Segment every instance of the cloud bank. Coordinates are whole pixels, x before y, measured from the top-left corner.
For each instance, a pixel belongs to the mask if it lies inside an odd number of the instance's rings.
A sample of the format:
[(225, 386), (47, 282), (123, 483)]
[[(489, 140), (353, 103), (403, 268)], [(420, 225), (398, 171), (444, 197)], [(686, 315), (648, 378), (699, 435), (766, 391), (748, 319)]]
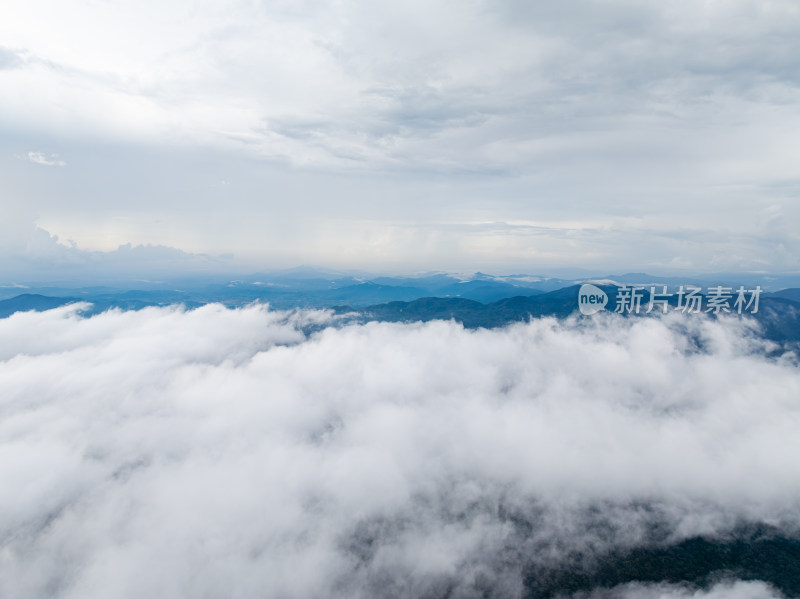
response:
[(52, 281), (68, 281), (72, 284), (91, 282), (113, 282), (199, 275), (214, 275), (231, 270), (233, 255), (212, 255), (187, 252), (175, 247), (149, 243), (136, 245), (129, 243), (120, 244), (114, 248), (106, 251), (85, 249), (78, 246), (73, 239), (62, 239), (36, 224), (29, 214), (22, 211), (7, 210), (4, 214), (0, 214), (0, 254), (3, 258), (0, 268), (0, 281), (6, 284), (10, 282)]
[[(39, 313), (19, 313), (0, 321), (0, 461), (0, 595), (34, 597), (425, 597), (522, 596), (533, 591), (549, 572), (590, 569), (614, 552), (663, 547), (697, 537), (724, 540), (742, 525), (764, 526), (796, 539), (800, 527), (800, 437), (800, 374), (794, 354), (779, 355), (739, 323), (680, 318), (576, 321), (539, 320), (502, 329), (469, 331), (454, 323), (346, 325), (325, 312), (274, 312), (261, 305), (233, 311), (213, 304), (192, 311), (170, 308), (106, 313), (84, 320), (77, 305)], [(779, 597), (764, 582), (723, 580), (705, 589), (631, 582), (608, 591), (586, 589), (598, 597)]]

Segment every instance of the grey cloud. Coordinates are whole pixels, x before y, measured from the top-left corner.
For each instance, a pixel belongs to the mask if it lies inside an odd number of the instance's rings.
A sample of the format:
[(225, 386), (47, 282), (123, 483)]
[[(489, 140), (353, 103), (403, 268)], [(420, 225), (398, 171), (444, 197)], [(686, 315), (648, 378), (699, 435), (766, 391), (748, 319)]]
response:
[[(741, 522), (769, 523), (791, 536), (800, 532), (800, 471), (797, 463), (800, 380), (796, 356), (763, 357), (773, 349), (740, 323), (687, 318), (574, 321), (539, 320), (499, 330), (467, 331), (452, 322), (331, 326), (311, 335), (303, 332), (310, 325), (335, 324), (326, 312), (273, 312), (260, 305), (234, 311), (213, 304), (187, 313), (177, 308), (107, 313), (81, 320), (76, 306), (40, 313), (20, 313), (0, 321), (0, 469), (7, 493), (0, 495), (0, 592), (10, 596), (45, 597), (224, 596), (349, 597), (477, 596), (481, 588), (504, 598), (522, 595), (524, 572), (600, 558), (613, 548), (631, 548), (701, 536), (723, 538)], [(772, 597), (766, 585), (736, 582), (696, 596)], [(685, 596), (681, 588), (643, 587), (618, 588), (621, 597)]]
[[(375, 100), (389, 106), (372, 114), (362, 114), (360, 119), (345, 123), (350, 129), (343, 128), (341, 123), (324, 119), (304, 120), (292, 117), (269, 119), (267, 129), (292, 138), (303, 139), (319, 138), (324, 135), (336, 138), (345, 135), (365, 134), (377, 141), (396, 136), (428, 137), (441, 130), (451, 127), (474, 127), (483, 124), (487, 118), (481, 105), (476, 103), (477, 98), (471, 96), (468, 102), (429, 88), (371, 88), (363, 92), (364, 97)], [(482, 90), (473, 90), (463, 95), (480, 95)]]
[(13, 69), (22, 66), (23, 62), (19, 55), (11, 49), (0, 46), (0, 70), (7, 69)]
[[(349, 129), (380, 137), (390, 130), (398, 139), (426, 137), (430, 131), (476, 127), (481, 131), (469, 147), (441, 146), (464, 164), (487, 160), (480, 148), (500, 142), (512, 149), (516, 140), (553, 135), (642, 126), (641, 117), (650, 118), (649, 129), (660, 119), (664, 123), (722, 119), (718, 106), (728, 100), (740, 99), (759, 103), (782, 102), (786, 92), (774, 87), (777, 82), (796, 92), (794, 61), (798, 50), (796, 36), (792, 35), (798, 16), (789, 2), (766, 6), (741, 1), (711, 8), (686, 3), (670, 8), (658, 3), (610, 2), (603, 5), (578, 0), (556, 8), (534, 3), (496, 3), (462, 8), (451, 20), (451, 29), (441, 36), (400, 18), (389, 39), (380, 39), (371, 32), (385, 28), (384, 17), (365, 10), (351, 15), (347, 33), (333, 55), (346, 66), (356, 59), (376, 90), (403, 90), (380, 93), (388, 102), (362, 105), (330, 115), (339, 132), (335, 139), (347, 138)], [(476, 56), (476, 63), (468, 70), (459, 62), (464, 54)], [(419, 19), (435, 18), (438, 8), (425, 9)], [(510, 140), (502, 122), (506, 120), (515, 134)], [(516, 52), (508, 56), (510, 39), (517, 43)], [(403, 32), (409, 42), (405, 48), (397, 43)], [(529, 157), (528, 153), (516, 147), (520, 161)], [(409, 64), (415, 65), (414, 78), (407, 77)], [(431, 83), (437, 86), (436, 98), (431, 98)], [(479, 63), (480, 58), (493, 65), (491, 69)], [(392, 156), (393, 147), (382, 148)]]

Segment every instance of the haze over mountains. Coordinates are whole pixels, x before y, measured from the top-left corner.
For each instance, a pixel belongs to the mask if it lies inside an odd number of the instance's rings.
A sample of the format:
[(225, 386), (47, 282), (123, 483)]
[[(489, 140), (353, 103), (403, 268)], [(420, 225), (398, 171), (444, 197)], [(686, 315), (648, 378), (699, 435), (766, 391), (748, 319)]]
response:
[[(800, 340), (800, 276), (744, 275), (723, 274), (688, 277), (658, 277), (642, 273), (634, 273), (572, 279), (521, 274), (501, 276), (478, 273), (467, 275), (435, 273), (412, 276), (371, 276), (364, 273), (352, 274), (308, 268), (299, 269), (255, 274), (233, 280), (211, 281), (196, 278), (170, 282), (134, 281), (127, 286), (79, 287), (36, 286), (0, 288), (0, 318), (18, 311), (44, 310), (76, 302), (90, 302), (85, 315), (97, 314), (112, 308), (135, 310), (150, 306), (180, 304), (191, 309), (209, 303), (220, 303), (229, 307), (244, 306), (253, 302), (267, 303), (275, 309), (332, 308), (339, 314), (347, 314), (362, 321), (374, 320), (402, 322), (453, 319), (467, 327), (494, 327), (542, 316), (566, 317), (577, 311), (577, 288), (585, 281), (595, 281), (614, 299), (620, 285), (643, 286), (646, 303), (651, 285), (675, 292), (680, 285), (693, 285), (705, 289), (721, 284), (735, 289), (741, 285), (762, 287), (761, 311), (753, 316), (760, 322), (766, 337), (775, 340)], [(793, 284), (799, 287), (782, 288)]]

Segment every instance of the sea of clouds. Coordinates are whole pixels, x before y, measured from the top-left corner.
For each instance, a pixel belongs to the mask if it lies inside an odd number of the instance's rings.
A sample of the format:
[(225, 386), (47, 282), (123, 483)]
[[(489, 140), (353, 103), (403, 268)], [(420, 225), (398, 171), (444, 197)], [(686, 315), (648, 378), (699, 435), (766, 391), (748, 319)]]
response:
[[(233, 310), (212, 304), (189, 312), (177, 307), (109, 312), (85, 319), (77, 304), (41, 313), (19, 313), (0, 321), (0, 597), (521, 597), (535, 572), (589, 567), (608, 552), (677, 542), (692, 537), (723, 538), (743, 523), (761, 523), (797, 537), (800, 526), (800, 377), (797, 356), (759, 339), (745, 322), (681, 316), (629, 319), (606, 315), (584, 320), (541, 319), (493, 330), (466, 330), (455, 322), (352, 324), (324, 311), (275, 312), (259, 305)], [(764, 582), (727, 580), (703, 590), (650, 583), (621, 585), (611, 592), (619, 597), (779, 597)]]

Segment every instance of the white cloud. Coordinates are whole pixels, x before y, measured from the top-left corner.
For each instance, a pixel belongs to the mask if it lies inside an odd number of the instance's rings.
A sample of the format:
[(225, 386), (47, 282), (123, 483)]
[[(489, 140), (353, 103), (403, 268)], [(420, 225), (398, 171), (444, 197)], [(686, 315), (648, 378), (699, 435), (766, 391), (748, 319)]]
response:
[(65, 166), (68, 164), (59, 158), (59, 155), (54, 153), (49, 155), (49, 158), (45, 153), (33, 151), (27, 152), (27, 159), (34, 163), (46, 166)]
[[(483, 584), (506, 598), (520, 594), (524, 566), (566, 564), (577, 549), (592, 557), (610, 549), (646, 545), (660, 526), (662, 541), (727, 533), (740, 522), (764, 522), (794, 535), (800, 526), (800, 465), (792, 457), (800, 453), (800, 376), (796, 357), (764, 358), (766, 347), (739, 324), (676, 317), (664, 320), (603, 318), (587, 323), (542, 320), (498, 330), (467, 331), (453, 323), (351, 325), (305, 335), (304, 329), (333, 322), (325, 312), (276, 313), (258, 306), (233, 311), (211, 305), (187, 313), (175, 308), (107, 313), (83, 320), (69, 307), (42, 313), (19, 313), (0, 322), (0, 477), (7, 492), (0, 495), (0, 595), (33, 597), (366, 596), (438, 596), (445, 588), (465, 597)], [(734, 588), (741, 597), (768, 597), (766, 586), (740, 584)]]
[(761, 582), (748, 582), (738, 581), (734, 583), (720, 583), (715, 585), (707, 591), (696, 590), (675, 585), (651, 585), (633, 584), (615, 588), (610, 591), (593, 593), (587, 599), (728, 599), (781, 599), (783, 595)]

